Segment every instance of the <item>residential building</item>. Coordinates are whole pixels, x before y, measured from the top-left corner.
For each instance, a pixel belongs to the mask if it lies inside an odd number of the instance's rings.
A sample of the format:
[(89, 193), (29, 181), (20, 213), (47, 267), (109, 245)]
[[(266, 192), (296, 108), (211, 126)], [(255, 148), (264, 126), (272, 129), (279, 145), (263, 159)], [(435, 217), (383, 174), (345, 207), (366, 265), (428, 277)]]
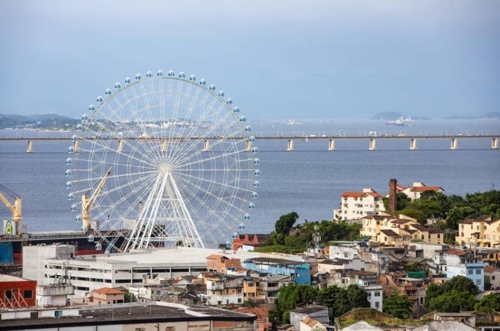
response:
[(228, 269), (233, 269), (241, 267), (241, 260), (238, 258), (232, 258), (222, 255), (216, 254), (212, 254), (207, 257), (207, 271), (211, 272), (226, 273)]
[(117, 289), (106, 287), (102, 287), (104, 288), (94, 289), (90, 294), (90, 300), (89, 305), (96, 305), (115, 304), (124, 303), (124, 299), (125, 291)]
[(413, 182), (413, 186), (404, 188), (401, 192), (402, 193), (406, 194), (410, 200), (414, 201), (415, 200), (420, 199), (422, 193), (426, 191), (433, 191), (437, 193), (444, 193), (444, 189), (438, 186), (426, 186), (424, 183), (420, 182)]
[(428, 228), (423, 226), (416, 220), (404, 215), (368, 215), (363, 218), (362, 223), (362, 229), (359, 233), (365, 237), (369, 237), (371, 241), (375, 241), (385, 246), (401, 247), (407, 245), (412, 242), (424, 242), (434, 244), (439, 244), (443, 243), (444, 237), (442, 230), (435, 228)]
[(238, 307), (237, 312), (249, 314), (258, 316), (257, 317), (256, 323), (256, 327), (255, 331), (270, 331), (272, 327), (272, 324), (269, 319), (269, 311), (267, 306), (262, 306), (264, 307)]
[(492, 267), (493, 266), (488, 266), (484, 268), (485, 286), (485, 290), (500, 290), (500, 269)]
[(308, 305), (308, 306), (297, 308), (290, 312), (290, 323), (294, 326), (295, 330), (300, 330), (300, 322), (307, 318), (311, 318), (325, 325), (328, 325), (330, 320), (328, 312), (328, 308), (324, 306), (314, 305)]
[(290, 276), (280, 275), (273, 275), (269, 276), (261, 277), (259, 283), (259, 293), (265, 296), (267, 300), (267, 303), (270, 309), (274, 309), (276, 306), (276, 301), (278, 297), (279, 291), (281, 287), (294, 282)]
[(327, 329), (325, 325), (324, 325), (320, 322), (310, 317), (307, 317), (300, 321), (300, 331), (326, 331)]
[(336, 258), (347, 259), (352, 259), (357, 258), (359, 257), (358, 244), (354, 242), (350, 242), (352, 243), (340, 243), (336, 245), (331, 245), (329, 248), (329, 258), (332, 260)]
[(449, 249), (445, 251), (436, 252), (437, 258), (438, 259), (445, 263), (444, 271), (446, 274), (446, 278), (449, 279), (459, 275), (464, 276), (472, 280), (477, 286), (481, 292), (484, 291), (484, 264), (481, 257), (475, 254), (475, 251), (471, 250), (457, 249)]
[(331, 273), (335, 270), (341, 270), (341, 269), (345, 270), (349, 269), (358, 270), (368, 270), (368, 265), (364, 261), (358, 258), (356, 258), (351, 260), (345, 259), (324, 260), (318, 262), (318, 271), (322, 273)]
[(260, 257), (244, 260), (245, 267), (251, 270), (259, 271), (259, 273), (273, 275), (283, 275), (290, 276), (296, 284), (302, 284), (311, 285), (311, 272), (309, 263), (304, 262), (278, 258)]
[(381, 195), (372, 189), (370, 188), (363, 188), (363, 191), (359, 192), (344, 192), (341, 197), (341, 201), (338, 209), (334, 209), (333, 220), (353, 220), (360, 219), (365, 216), (371, 214), (375, 214), (385, 211)]
[(382, 311), (383, 307), (383, 290), (377, 273), (366, 271), (361, 271), (351, 270), (332, 270), (329, 281), (329, 285), (334, 285), (346, 288), (352, 285), (356, 285), (367, 291), (367, 298), (370, 303), (370, 307)]
[(500, 248), (500, 219), (492, 220), (490, 216), (484, 215), (475, 219), (466, 219), (459, 222), (459, 227), (456, 239), (457, 244), (464, 246), (483, 247)]
[(263, 293), (260, 289), (260, 278), (256, 277), (243, 277), (243, 298), (245, 302), (256, 304), (266, 304), (266, 293)]
[(218, 306), (225, 305), (242, 304), (244, 300), (243, 289), (243, 283), (244, 277), (236, 276), (230, 276), (218, 274), (204, 276), (207, 290), (206, 295), (206, 303), (209, 305)]

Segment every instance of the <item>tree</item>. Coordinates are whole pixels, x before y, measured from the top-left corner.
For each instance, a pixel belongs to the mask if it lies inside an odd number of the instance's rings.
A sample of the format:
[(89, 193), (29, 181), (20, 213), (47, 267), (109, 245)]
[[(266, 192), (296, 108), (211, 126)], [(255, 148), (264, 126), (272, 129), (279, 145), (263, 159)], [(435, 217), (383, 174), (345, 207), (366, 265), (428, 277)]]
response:
[(278, 294), (277, 305), (278, 311), (276, 316), (280, 319), (282, 323), (289, 323), (289, 315), (290, 311), (294, 310), (298, 306), (304, 304), (311, 304), (318, 296), (318, 289), (309, 285), (299, 285), (291, 283), (285, 286), (281, 287)]
[(385, 298), (383, 302), (383, 311), (388, 314), (397, 318), (407, 318), (412, 314), (413, 301), (405, 294), (400, 294), (398, 290), (394, 290), (389, 297)]
[(124, 295), (124, 301), (125, 303), (134, 302), (136, 301), (135, 295), (131, 292), (130, 291), (126, 291)]
[(367, 299), (367, 294), (365, 290), (356, 285), (350, 285), (347, 289), (339, 287), (334, 285), (335, 286), (329, 286), (325, 289), (321, 290), (318, 297), (322, 305), (333, 308), (333, 315), (337, 317), (342, 315), (354, 308), (369, 307), (370, 305)]
[(347, 296), (351, 307), (354, 308), (370, 307), (370, 304), (368, 300), (368, 295), (366, 291), (357, 285), (350, 285), (347, 289)]
[(452, 229), (457, 230), (458, 228), (458, 223), (466, 218), (471, 216), (475, 213), (474, 209), (468, 206), (464, 206), (466, 207), (453, 207), (448, 213), (446, 220), (448, 227)]
[(479, 292), (478, 288), (473, 281), (463, 276), (455, 276), (450, 280), (442, 284), (438, 284), (432, 283), (427, 286), (425, 307), (430, 311), (449, 312), (459, 312), (465, 310), (473, 310), (476, 302), (475, 297)]
[(500, 311), (500, 296), (494, 293), (490, 293), (490, 294), (484, 296), (479, 302), (475, 304), (474, 309), (476, 311), (485, 311), (487, 312)]
[(276, 236), (277, 244), (283, 245), (284, 243), (284, 239), (289, 235), (290, 231), (293, 227), (293, 226), (298, 219), (299, 217), (297, 213), (296, 212), (292, 212), (288, 214), (286, 214), (281, 216), (277, 222), (276, 220), (275, 227)]

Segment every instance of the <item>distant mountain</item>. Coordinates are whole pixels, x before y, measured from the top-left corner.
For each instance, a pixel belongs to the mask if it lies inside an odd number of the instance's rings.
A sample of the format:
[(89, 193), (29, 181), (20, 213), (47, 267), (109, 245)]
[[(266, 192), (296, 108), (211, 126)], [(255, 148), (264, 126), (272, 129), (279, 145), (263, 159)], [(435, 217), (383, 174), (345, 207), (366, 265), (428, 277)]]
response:
[(491, 112), (481, 116), (452, 116), (444, 118), (445, 119), (450, 120), (454, 120), (473, 119), (500, 119), (500, 112)]
[(0, 114), (0, 129), (11, 128), (29, 128), (52, 129), (65, 129), (69, 127), (72, 127), (78, 124), (79, 120), (55, 114), (49, 114), (31, 115), (27, 116), (11, 114)]
[(484, 118), (489, 119), (500, 119), (500, 112), (489, 112), (491, 113), (487, 113), (484, 117)]

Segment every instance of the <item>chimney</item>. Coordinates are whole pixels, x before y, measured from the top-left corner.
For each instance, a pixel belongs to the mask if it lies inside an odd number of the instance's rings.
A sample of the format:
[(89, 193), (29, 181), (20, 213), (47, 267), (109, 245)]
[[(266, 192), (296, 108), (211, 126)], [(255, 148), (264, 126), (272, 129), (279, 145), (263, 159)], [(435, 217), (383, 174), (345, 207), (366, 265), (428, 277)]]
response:
[(390, 179), (389, 184), (389, 212), (393, 212), (397, 211), (397, 190), (396, 188), (397, 184), (397, 180), (395, 179)]

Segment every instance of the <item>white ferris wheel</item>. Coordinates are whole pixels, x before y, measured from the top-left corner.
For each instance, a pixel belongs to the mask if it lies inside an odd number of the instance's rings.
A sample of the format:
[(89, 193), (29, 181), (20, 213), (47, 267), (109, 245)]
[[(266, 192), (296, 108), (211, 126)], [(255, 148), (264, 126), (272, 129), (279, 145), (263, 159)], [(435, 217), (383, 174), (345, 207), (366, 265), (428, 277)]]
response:
[(123, 84), (116, 83), (113, 90), (109, 89), (90, 106), (88, 113), (84, 114), (68, 151), (71, 155), (67, 158), (66, 185), (71, 206), (89, 241), (95, 243), (95, 249), (110, 252), (122, 252), (141, 248), (175, 246), (210, 247), (226, 244), (236, 230), (244, 228), (244, 222), (250, 220), (257, 193), (260, 160), (256, 156), (258, 149), (253, 145), (255, 138), (250, 135), (251, 129), (237, 106), (213, 85), (207, 85), (204, 79), (199, 80), (193, 75), (188, 77), (182, 72), (176, 76), (172, 70), (165, 74), (161, 70), (156, 73), (137, 74), (134, 79), (126, 78)]

